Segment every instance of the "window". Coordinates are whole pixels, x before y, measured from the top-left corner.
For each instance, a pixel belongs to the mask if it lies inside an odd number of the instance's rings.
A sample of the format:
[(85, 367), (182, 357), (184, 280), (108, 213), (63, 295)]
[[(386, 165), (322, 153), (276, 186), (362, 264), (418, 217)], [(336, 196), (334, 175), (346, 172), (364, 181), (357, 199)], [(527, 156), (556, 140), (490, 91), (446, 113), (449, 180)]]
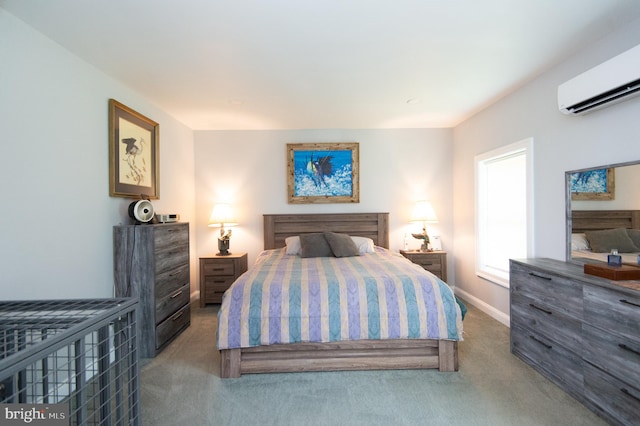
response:
[(476, 170), (476, 274), (505, 287), (509, 287), (509, 259), (529, 257), (533, 256), (533, 226), (532, 155), (533, 138), (524, 140), (475, 157)]

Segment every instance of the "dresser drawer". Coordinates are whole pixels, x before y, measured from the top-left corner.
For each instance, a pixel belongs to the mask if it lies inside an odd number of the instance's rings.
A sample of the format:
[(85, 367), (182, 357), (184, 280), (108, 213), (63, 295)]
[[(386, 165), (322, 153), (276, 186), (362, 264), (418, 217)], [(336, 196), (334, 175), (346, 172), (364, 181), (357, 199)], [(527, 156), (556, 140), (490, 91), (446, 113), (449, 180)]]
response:
[(640, 391), (637, 387), (632, 387), (622, 382), (603, 371), (585, 362), (584, 369), (584, 384), (585, 397), (590, 400), (591, 405), (595, 405), (596, 411), (601, 411), (612, 424), (627, 425), (636, 425), (640, 424)]
[(156, 254), (155, 263), (155, 273), (158, 274), (168, 271), (189, 263), (189, 246), (181, 246), (173, 247), (162, 252)]
[(164, 272), (156, 276), (155, 293), (156, 300), (169, 295), (186, 284), (189, 284), (190, 276), (190, 269), (188, 263), (175, 269)]
[(174, 247), (189, 244), (189, 229), (188, 224), (169, 225), (160, 225), (155, 228), (154, 237), (154, 243), (155, 253), (158, 253)]
[(630, 384), (640, 384), (640, 339), (631, 339), (607, 332), (603, 331), (588, 324), (583, 325), (584, 352), (583, 356), (586, 360), (613, 375)]
[(229, 275), (233, 276), (235, 273), (235, 263), (233, 259), (217, 259), (213, 260), (204, 260), (203, 267), (202, 271), (205, 276), (212, 275)]
[(626, 336), (633, 339), (639, 339), (640, 327), (640, 294), (636, 296), (631, 295), (601, 287), (586, 285), (584, 287), (584, 318), (585, 322), (600, 328), (607, 330), (614, 330), (618, 334)]
[(528, 266), (524, 266), (516, 262), (512, 261), (510, 265), (510, 290), (511, 294), (521, 294), (531, 299), (539, 301), (539, 303), (556, 311), (572, 317), (578, 320), (582, 320), (583, 314), (583, 298), (582, 283), (578, 282), (535, 268)]
[(511, 296), (511, 322), (533, 330), (549, 339), (557, 344), (564, 346), (577, 354), (581, 353), (582, 347), (582, 323), (557, 311), (555, 307), (551, 307), (522, 295), (514, 292)]
[(190, 297), (190, 287), (188, 283), (179, 289), (164, 297), (160, 298), (156, 298), (156, 324), (161, 322), (174, 313), (180, 308), (189, 303)]
[(578, 396), (582, 395), (583, 384), (582, 361), (581, 357), (544, 336), (515, 324), (511, 324), (511, 351), (520, 357), (537, 370), (541, 372), (568, 392)]
[(156, 329), (156, 349), (160, 349), (184, 328), (190, 324), (190, 306), (188, 303), (187, 305), (158, 325)]

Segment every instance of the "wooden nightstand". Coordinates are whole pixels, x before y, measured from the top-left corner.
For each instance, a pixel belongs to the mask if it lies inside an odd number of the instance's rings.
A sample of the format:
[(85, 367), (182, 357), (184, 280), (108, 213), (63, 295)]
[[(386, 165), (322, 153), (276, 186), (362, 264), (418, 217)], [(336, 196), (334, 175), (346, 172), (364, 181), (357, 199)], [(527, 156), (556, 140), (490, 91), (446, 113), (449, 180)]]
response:
[(414, 263), (419, 265), (428, 271), (439, 277), (443, 281), (447, 282), (446, 251), (434, 251), (428, 252), (399, 250), (401, 255), (402, 255)]
[(236, 253), (225, 256), (210, 256), (200, 257), (200, 307), (204, 307), (208, 303), (221, 303), (223, 294), (238, 277), (243, 273), (247, 271), (247, 253)]

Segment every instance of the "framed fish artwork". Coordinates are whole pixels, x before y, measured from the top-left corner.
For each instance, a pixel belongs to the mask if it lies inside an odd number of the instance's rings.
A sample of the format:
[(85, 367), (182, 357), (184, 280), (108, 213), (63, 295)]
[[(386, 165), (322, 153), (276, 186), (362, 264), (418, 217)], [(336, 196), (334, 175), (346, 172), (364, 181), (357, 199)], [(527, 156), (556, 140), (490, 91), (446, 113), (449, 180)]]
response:
[(109, 180), (110, 196), (149, 199), (159, 199), (159, 125), (154, 121), (113, 99), (109, 99)]
[(305, 143), (287, 144), (287, 180), (288, 202), (292, 204), (317, 203), (359, 203), (359, 145), (356, 141), (349, 143)]
[(570, 178), (569, 182), (572, 200), (615, 200), (615, 173), (614, 168), (601, 168), (569, 173)]

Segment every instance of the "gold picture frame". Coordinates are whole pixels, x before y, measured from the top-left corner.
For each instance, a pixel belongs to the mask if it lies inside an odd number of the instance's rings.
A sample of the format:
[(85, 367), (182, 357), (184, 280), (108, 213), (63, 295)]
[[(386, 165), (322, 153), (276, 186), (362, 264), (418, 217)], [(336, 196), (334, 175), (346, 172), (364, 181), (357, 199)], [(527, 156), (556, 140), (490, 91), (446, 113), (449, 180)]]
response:
[(113, 99), (109, 99), (109, 169), (110, 179), (109, 192), (110, 196), (117, 197), (159, 199), (159, 124), (154, 121)]
[(356, 141), (347, 143), (303, 143), (287, 144), (287, 182), (288, 202), (292, 204), (319, 203), (359, 203), (360, 199), (359, 188), (359, 145)]

